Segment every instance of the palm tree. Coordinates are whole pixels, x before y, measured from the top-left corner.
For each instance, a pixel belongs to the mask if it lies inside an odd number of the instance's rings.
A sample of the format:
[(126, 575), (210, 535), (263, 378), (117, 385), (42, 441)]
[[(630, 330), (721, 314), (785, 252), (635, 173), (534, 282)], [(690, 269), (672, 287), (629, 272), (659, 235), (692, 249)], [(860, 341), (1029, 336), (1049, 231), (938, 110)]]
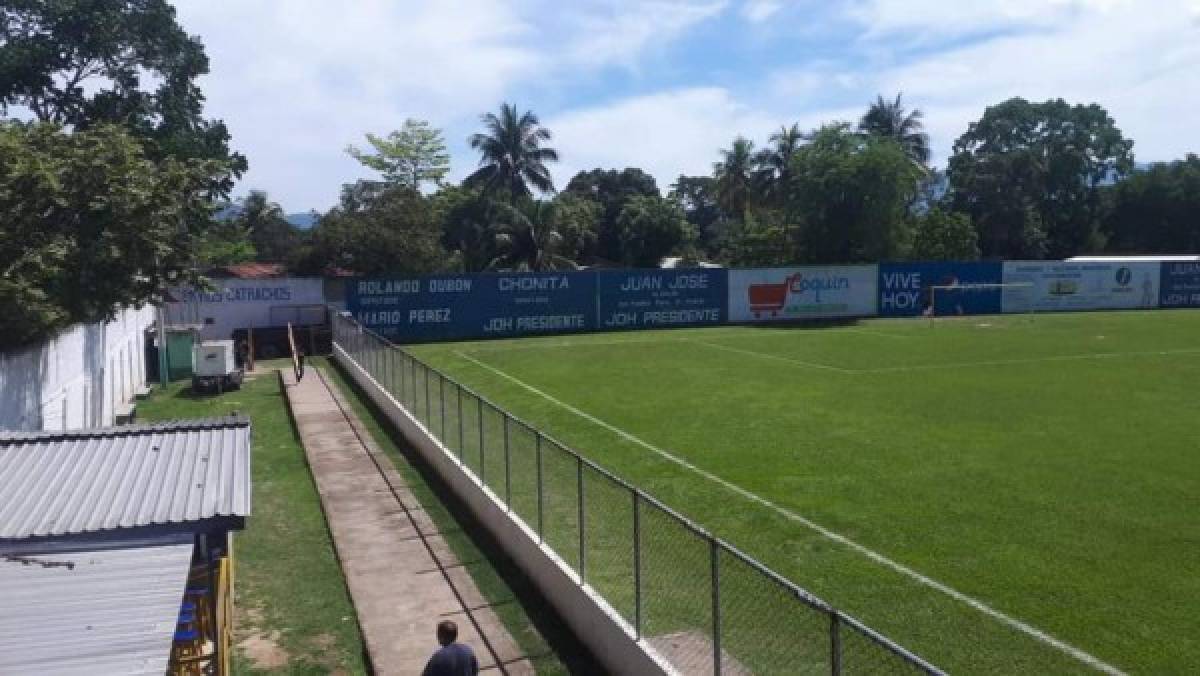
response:
[(859, 130), (865, 133), (891, 139), (899, 143), (911, 161), (923, 167), (927, 165), (930, 156), (929, 137), (923, 130), (923, 113), (918, 109), (907, 111), (902, 102), (902, 93), (898, 93), (893, 102), (885, 101), (881, 95), (877, 96), (877, 101), (870, 106), (859, 123)]
[(538, 271), (573, 269), (578, 267), (570, 258), (560, 255), (564, 240), (558, 229), (558, 210), (551, 201), (529, 201), (520, 209), (504, 204), (497, 204), (502, 222), (495, 237), (496, 247), (501, 253), (487, 267), (491, 270)]
[(790, 126), (783, 126), (769, 137), (769, 147), (763, 149), (755, 155), (755, 182), (760, 193), (769, 200), (776, 197), (789, 178), (791, 161), (803, 142), (809, 137), (801, 131), (797, 123)]
[(754, 161), (753, 142), (740, 136), (734, 140), (730, 150), (721, 149), (722, 160), (714, 165), (714, 176), (717, 186), (717, 197), (719, 205), (729, 214), (737, 218), (743, 218), (749, 205), (753, 178)]
[(499, 190), (508, 192), (510, 205), (515, 205), (518, 198), (531, 196), (530, 185), (542, 192), (554, 192), (553, 182), (545, 163), (559, 160), (554, 148), (542, 147), (541, 143), (551, 138), (551, 132), (540, 125), (538, 117), (529, 111), (520, 114), (514, 105), (505, 103), (501, 107), (499, 116), (490, 112), (481, 117), (487, 133), (476, 133), (468, 138), (470, 146), (481, 153), (480, 168), (465, 179), (464, 184), (469, 187), (481, 185), (485, 193), (492, 194)]

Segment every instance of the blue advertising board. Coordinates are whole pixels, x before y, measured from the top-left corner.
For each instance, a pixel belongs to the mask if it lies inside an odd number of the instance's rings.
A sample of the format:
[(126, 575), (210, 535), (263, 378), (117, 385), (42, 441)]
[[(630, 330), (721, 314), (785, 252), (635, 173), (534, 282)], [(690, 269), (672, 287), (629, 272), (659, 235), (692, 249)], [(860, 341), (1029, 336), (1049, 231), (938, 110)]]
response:
[(419, 341), (482, 337), (497, 337), (593, 330), (595, 326), (595, 277), (593, 273), (572, 271), (545, 273), (496, 273), (357, 279), (347, 284), (347, 308), (362, 324), (388, 338), (401, 341)]
[(602, 329), (623, 329), (664, 328), (680, 326), (717, 325), (726, 322), (725, 304), (727, 299), (727, 275), (724, 269), (655, 270), (603, 270), (597, 272), (598, 310), (598, 327)]
[(1200, 262), (1163, 262), (1161, 266), (1160, 279), (1160, 308), (1200, 307)]
[(981, 284), (1000, 284), (1003, 278), (1003, 265), (999, 262), (916, 262), (912, 263), (884, 263), (879, 265), (879, 315), (887, 317), (918, 316), (929, 313), (931, 300), (935, 300), (934, 315), (998, 314), (1002, 309), (1000, 289), (949, 289), (932, 292), (930, 287)]

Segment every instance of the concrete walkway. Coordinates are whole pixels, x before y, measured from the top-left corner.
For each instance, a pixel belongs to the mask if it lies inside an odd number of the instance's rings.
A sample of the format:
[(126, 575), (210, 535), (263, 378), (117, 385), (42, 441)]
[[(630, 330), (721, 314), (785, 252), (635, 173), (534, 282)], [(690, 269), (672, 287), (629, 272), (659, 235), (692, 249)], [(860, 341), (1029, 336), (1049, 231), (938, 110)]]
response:
[(291, 369), (280, 370), (290, 405), (320, 497), (363, 634), (370, 662), (376, 674), (419, 674), (437, 646), (435, 624), (444, 619), (454, 620), (459, 628), (459, 640), (473, 647), (482, 671), (498, 674), (533, 674), (535, 670), (477, 588), (393, 466), (391, 461), (374, 443), (337, 390), (318, 369), (310, 368), (298, 385)]

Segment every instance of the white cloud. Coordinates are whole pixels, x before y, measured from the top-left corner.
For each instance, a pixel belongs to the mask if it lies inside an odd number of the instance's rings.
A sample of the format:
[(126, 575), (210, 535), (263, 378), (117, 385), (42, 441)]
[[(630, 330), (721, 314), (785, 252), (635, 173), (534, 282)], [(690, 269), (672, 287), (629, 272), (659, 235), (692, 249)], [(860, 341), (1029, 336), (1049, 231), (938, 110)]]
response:
[(770, 18), (780, 11), (783, 7), (783, 3), (779, 0), (747, 0), (742, 6), (741, 13), (744, 18), (752, 23), (760, 23)]
[(394, 130), (406, 116), (424, 117), (446, 126), (473, 120), (477, 112), (495, 107), (516, 80), (539, 70), (543, 56), (521, 44), (532, 28), (502, 3), (475, 0), (404, 7), (385, 0), (357, 0), (352, 6), (309, 0), (290, 0), (286, 3), (249, 3), (238, 0), (187, 0), (178, 3), (179, 19), (185, 29), (202, 37), (211, 63), (211, 73), (200, 83), (208, 99), (207, 115), (224, 119), (232, 132), (234, 146), (249, 157), (251, 168), (238, 189), (265, 188), (288, 209), (326, 208), (333, 203), (342, 183), (370, 174), (342, 152), (346, 144), (361, 141), (363, 132)]
[(575, 63), (596, 66), (616, 64), (632, 68), (645, 50), (655, 45), (666, 45), (695, 25), (722, 12), (727, 4), (727, 0), (710, 0), (703, 2), (683, 0), (646, 0), (635, 2), (613, 0), (609, 2), (585, 4), (581, 6), (570, 4), (563, 5), (571, 8), (563, 22), (567, 29), (568, 45), (564, 51), (569, 59)]
[(1097, 103), (1106, 107), (1126, 136), (1135, 140), (1135, 152), (1143, 161), (1178, 157), (1185, 148), (1197, 149), (1200, 139), (1190, 112), (1200, 105), (1200, 93), (1195, 74), (1200, 71), (1200, 32), (1192, 14), (1183, 3), (1160, 2), (1151, 13), (1141, 4), (1114, 3), (1080, 12), (1073, 20), (1051, 29), (1004, 37), (930, 56), (879, 73), (876, 83), (881, 92), (904, 91), (907, 101), (926, 110), (928, 128), (934, 141), (935, 157), (945, 158), (954, 139), (982, 114), (985, 107), (1017, 95), (1035, 101), (1061, 97), (1072, 103)]
[(563, 159), (554, 169), (556, 185), (561, 188), (578, 171), (599, 167), (610, 168), (639, 167), (653, 175), (664, 193), (680, 174), (710, 174), (720, 148), (728, 147), (735, 136), (742, 135), (761, 140), (781, 121), (740, 104), (730, 92), (722, 88), (706, 87), (684, 89), (625, 99), (607, 105), (573, 111), (545, 120), (555, 134), (554, 143)]

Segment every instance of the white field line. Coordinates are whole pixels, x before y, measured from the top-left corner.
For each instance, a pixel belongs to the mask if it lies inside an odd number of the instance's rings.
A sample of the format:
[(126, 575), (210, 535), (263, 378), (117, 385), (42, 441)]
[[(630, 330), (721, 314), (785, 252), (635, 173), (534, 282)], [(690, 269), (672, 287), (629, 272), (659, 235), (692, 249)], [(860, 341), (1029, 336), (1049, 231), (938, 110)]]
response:
[(920, 371), (993, 366), (1003, 366), (1065, 361), (1112, 359), (1128, 357), (1144, 357), (1199, 354), (1199, 348), (1157, 351), (1142, 351), (1049, 356), (1045, 357), (1023, 358), (952, 363), (872, 368), (856, 370), (850, 372), (864, 374)]
[(856, 372), (851, 370), (814, 362), (809, 362), (771, 354), (738, 348), (700, 340), (691, 340), (690, 343), (740, 354), (779, 361), (808, 368), (832, 371), (840, 373), (851, 374)]
[(1070, 355), (949, 363), (857, 369), (848, 369), (815, 362), (810, 362), (759, 351), (733, 347), (699, 340), (691, 340), (686, 342), (769, 360), (777, 361), (805, 368), (827, 370), (850, 375), (862, 375), (970, 368), (994, 366), (1005, 366), (1070, 361), (1112, 359), (1128, 357), (1146, 357), (1200, 354), (1200, 348), (1193, 348), (1157, 351), (1143, 351)]
[(1062, 652), (1090, 667), (1107, 674), (1124, 676), (1124, 671), (1031, 625), (995, 609), (983, 602), (914, 570), (844, 536), (724, 479), (550, 395), (535, 387), (505, 372), (462, 352), (457, 352), (458, 356), (490, 372), (507, 380), (577, 416), (609, 431), (624, 440), (642, 447), (744, 498), (769, 509), (831, 540), (849, 548), (877, 563), (944, 594), (1006, 625)]

